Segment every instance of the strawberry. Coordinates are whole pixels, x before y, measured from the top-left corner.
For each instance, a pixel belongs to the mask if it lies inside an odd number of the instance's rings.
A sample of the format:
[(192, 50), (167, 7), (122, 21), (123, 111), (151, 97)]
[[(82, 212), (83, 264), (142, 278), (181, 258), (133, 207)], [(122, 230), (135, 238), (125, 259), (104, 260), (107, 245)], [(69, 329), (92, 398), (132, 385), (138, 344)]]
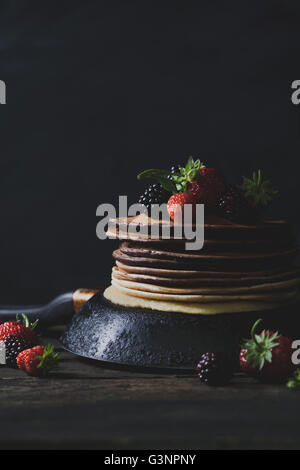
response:
[(244, 342), (243, 348), (240, 352), (240, 366), (242, 371), (249, 375), (254, 375), (262, 381), (280, 381), (289, 376), (295, 367), (291, 360), (292, 352), (292, 339), (283, 336), (268, 330), (263, 330), (259, 335), (255, 334), (256, 327), (263, 320), (259, 319), (254, 324), (251, 330), (251, 339)]
[(240, 188), (244, 193), (244, 195), (248, 202), (251, 208), (258, 213), (263, 209), (269, 205), (273, 197), (277, 192), (270, 187), (270, 180), (263, 180), (261, 169), (256, 172), (258, 173), (253, 172), (252, 179), (243, 177), (243, 182)]
[(256, 370), (252, 363), (248, 362), (248, 358), (247, 356), (248, 350), (244, 348), (240, 350), (240, 367), (243, 373), (250, 376), (255, 376), (256, 374)]
[(44, 376), (52, 369), (57, 366), (57, 364), (60, 358), (58, 353), (54, 353), (53, 346), (49, 345), (45, 348), (44, 346), (38, 345), (32, 348), (22, 351), (17, 357), (17, 362), (18, 368), (26, 372), (30, 375), (37, 376)]
[(188, 183), (188, 188), (187, 186), (188, 191), (194, 198), (195, 202), (200, 204), (201, 203), (203, 204), (214, 205), (216, 201), (214, 190), (201, 180), (198, 180)]
[(194, 161), (192, 157), (190, 157), (185, 167), (180, 169), (180, 175), (173, 175), (172, 178), (176, 185), (177, 190), (186, 191), (190, 192), (194, 197), (197, 203), (201, 203), (214, 206), (221, 194), (223, 194), (225, 190), (225, 181), (223, 175), (217, 170), (213, 168), (207, 168), (198, 160)]
[(214, 168), (209, 168), (203, 167), (199, 169), (200, 177), (200, 182), (202, 182), (208, 186), (211, 192), (211, 204), (215, 204), (219, 198), (225, 191), (226, 186), (224, 178), (220, 171)]
[(0, 325), (0, 341), (2, 341), (8, 336), (17, 336), (22, 338), (26, 341), (34, 345), (38, 343), (38, 336), (36, 331), (34, 330), (37, 325), (38, 321), (36, 321), (31, 325), (26, 314), (22, 314), (22, 321), (17, 317), (17, 321), (8, 321)]
[(183, 219), (184, 210), (184, 206), (187, 204), (191, 204), (192, 206), (192, 212), (194, 209), (195, 205), (195, 201), (193, 197), (190, 193), (179, 192), (170, 197), (170, 198), (167, 204), (168, 213), (169, 213), (171, 219), (175, 221), (181, 222)]

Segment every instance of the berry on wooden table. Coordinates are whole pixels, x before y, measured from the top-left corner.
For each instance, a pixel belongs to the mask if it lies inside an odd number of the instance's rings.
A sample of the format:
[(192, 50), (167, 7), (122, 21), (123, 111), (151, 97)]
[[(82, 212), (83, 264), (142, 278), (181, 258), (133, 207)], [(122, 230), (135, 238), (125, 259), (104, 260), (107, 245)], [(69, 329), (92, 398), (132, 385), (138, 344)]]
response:
[(26, 372), (30, 375), (37, 376), (43, 376), (47, 375), (49, 371), (56, 367), (60, 358), (59, 354), (54, 352), (53, 348), (50, 344), (46, 347), (39, 345), (32, 348), (22, 351), (17, 357), (17, 362), (18, 368)]
[(38, 343), (38, 335), (34, 328), (37, 326), (37, 321), (32, 324), (29, 321), (26, 315), (22, 314), (22, 320), (17, 317), (17, 321), (8, 321), (0, 325), (0, 341), (2, 341), (8, 336), (18, 336), (23, 338), (24, 340), (28, 341), (34, 345)]
[(17, 336), (9, 335), (4, 338), (3, 342), (5, 347), (5, 357), (6, 365), (10, 367), (17, 368), (16, 359), (20, 352), (33, 346), (32, 342), (26, 339), (21, 336)]
[(292, 362), (292, 339), (281, 335), (279, 333), (268, 330), (263, 330), (260, 334), (256, 334), (256, 328), (262, 320), (258, 319), (254, 324), (251, 330), (251, 339), (245, 341), (240, 352), (240, 366), (243, 373), (254, 375), (262, 381), (281, 381), (285, 379), (295, 370), (295, 366)]
[(227, 353), (215, 352), (207, 352), (201, 356), (199, 363), (198, 363), (196, 371), (201, 381), (202, 382), (208, 385), (224, 385), (228, 383), (233, 376), (234, 370), (234, 363), (231, 357)]

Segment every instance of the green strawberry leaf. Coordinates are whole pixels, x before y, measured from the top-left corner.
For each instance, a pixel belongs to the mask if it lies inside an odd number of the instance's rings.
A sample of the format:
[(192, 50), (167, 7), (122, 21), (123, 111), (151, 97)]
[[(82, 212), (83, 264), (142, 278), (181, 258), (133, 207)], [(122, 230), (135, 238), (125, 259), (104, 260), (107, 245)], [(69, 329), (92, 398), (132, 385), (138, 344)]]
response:
[(53, 345), (49, 344), (44, 348), (44, 352), (42, 356), (37, 356), (40, 362), (37, 366), (39, 370), (40, 368), (43, 375), (47, 375), (48, 372), (56, 367), (57, 367), (58, 363), (61, 359), (59, 354), (54, 352)]
[(268, 180), (263, 181), (262, 174), (260, 168), (257, 173), (253, 172), (252, 179), (244, 177), (242, 185), (240, 187), (243, 192), (244, 190), (244, 196), (247, 198), (251, 198), (255, 206), (261, 205), (266, 207), (270, 203), (274, 195), (279, 192), (270, 187), (271, 182)]
[(26, 314), (22, 313), (21, 316), (22, 317), (21, 319), (17, 313), (16, 318), (17, 322), (28, 328), (35, 329), (37, 326), (39, 321), (37, 318), (34, 323), (30, 323), (30, 322)]
[(154, 178), (163, 177), (167, 178), (170, 173), (170, 172), (166, 170), (156, 169), (147, 169), (149, 170), (145, 170), (137, 175), (137, 179), (145, 178)]
[(166, 170), (154, 169), (148, 169), (150, 170), (145, 170), (139, 174), (138, 173), (137, 179), (148, 178), (152, 178), (157, 180), (165, 190), (172, 194), (176, 193), (177, 189), (175, 184), (172, 180), (168, 179), (170, 172)]
[(158, 180), (162, 187), (167, 191), (172, 194), (175, 194), (177, 191), (176, 185), (170, 180), (166, 178), (159, 178)]
[(266, 361), (272, 364), (272, 349), (279, 344), (277, 341), (279, 336), (278, 332), (273, 333), (270, 337), (268, 331), (263, 330), (259, 335), (255, 333), (256, 328), (263, 319), (258, 319), (254, 324), (251, 330), (251, 339), (244, 341), (242, 348), (247, 350), (247, 363), (252, 364), (253, 367), (262, 370)]
[(287, 387), (287, 388), (295, 390), (296, 389), (300, 388), (300, 369), (297, 369), (294, 373), (294, 374), (293, 378), (288, 381), (286, 385)]

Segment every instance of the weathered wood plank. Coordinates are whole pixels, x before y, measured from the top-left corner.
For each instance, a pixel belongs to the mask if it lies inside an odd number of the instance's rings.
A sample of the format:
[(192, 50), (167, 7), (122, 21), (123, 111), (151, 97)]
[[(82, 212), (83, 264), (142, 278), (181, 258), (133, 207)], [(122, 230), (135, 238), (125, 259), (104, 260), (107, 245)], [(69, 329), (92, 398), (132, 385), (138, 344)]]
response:
[[(295, 449), (300, 448), (300, 437), (298, 431), (298, 418), (300, 411), (299, 394), (286, 389), (284, 385), (263, 385), (239, 375), (229, 386), (213, 388), (202, 385), (196, 376), (184, 376), (152, 374), (115, 370), (99, 367), (94, 363), (84, 362), (69, 353), (62, 351), (62, 362), (58, 371), (43, 379), (30, 377), (20, 371), (2, 367), (0, 371), (0, 388), (1, 392), (0, 411), (2, 425), (0, 429), (0, 448), (80, 448), (125, 449), (134, 448), (159, 449), (260, 448), (282, 448)], [(54, 334), (50, 340), (56, 342)]]

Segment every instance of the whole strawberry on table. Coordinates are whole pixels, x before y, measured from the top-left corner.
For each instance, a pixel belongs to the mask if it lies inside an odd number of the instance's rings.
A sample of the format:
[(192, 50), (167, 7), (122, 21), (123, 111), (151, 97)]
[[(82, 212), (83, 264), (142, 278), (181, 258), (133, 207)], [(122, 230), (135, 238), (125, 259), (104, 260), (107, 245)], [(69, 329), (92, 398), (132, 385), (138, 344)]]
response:
[(185, 205), (190, 204), (194, 210), (195, 204), (205, 204), (205, 210), (222, 216), (233, 222), (247, 222), (257, 219), (261, 214), (264, 208), (268, 206), (276, 192), (270, 186), (270, 180), (263, 180), (261, 169), (253, 173), (252, 178), (244, 178), (240, 184), (228, 184), (223, 175), (218, 169), (205, 166), (200, 160), (189, 157), (185, 165), (173, 165), (170, 170), (154, 169), (145, 170), (138, 175), (138, 179), (147, 178), (156, 179), (157, 183), (151, 184), (140, 197), (138, 202), (146, 208), (149, 214), (153, 205), (167, 203), (168, 213), (172, 220), (183, 216)]
[(56, 367), (59, 359), (60, 359), (59, 354), (54, 352), (52, 345), (48, 344), (46, 347), (39, 345), (29, 349), (26, 349), (19, 353), (16, 359), (18, 368), (26, 372), (30, 375), (37, 376), (46, 376), (50, 370)]
[(293, 340), (278, 333), (268, 330), (263, 330), (259, 335), (255, 332), (262, 319), (258, 319), (254, 324), (251, 330), (251, 339), (245, 340), (240, 353), (240, 363), (241, 371), (248, 375), (255, 377), (263, 382), (282, 382), (291, 376), (296, 367), (292, 361), (292, 355), (293, 351), (292, 346)]
[(57, 365), (60, 358), (58, 354), (54, 352), (53, 348), (50, 344), (46, 347), (40, 345), (40, 339), (37, 333), (36, 329), (38, 322), (30, 323), (27, 316), (23, 314), (21, 318), (17, 317), (16, 321), (8, 321), (0, 325), (0, 346), (5, 356), (5, 364), (10, 367), (17, 368), (24, 371), (30, 375), (37, 376), (44, 376)]

